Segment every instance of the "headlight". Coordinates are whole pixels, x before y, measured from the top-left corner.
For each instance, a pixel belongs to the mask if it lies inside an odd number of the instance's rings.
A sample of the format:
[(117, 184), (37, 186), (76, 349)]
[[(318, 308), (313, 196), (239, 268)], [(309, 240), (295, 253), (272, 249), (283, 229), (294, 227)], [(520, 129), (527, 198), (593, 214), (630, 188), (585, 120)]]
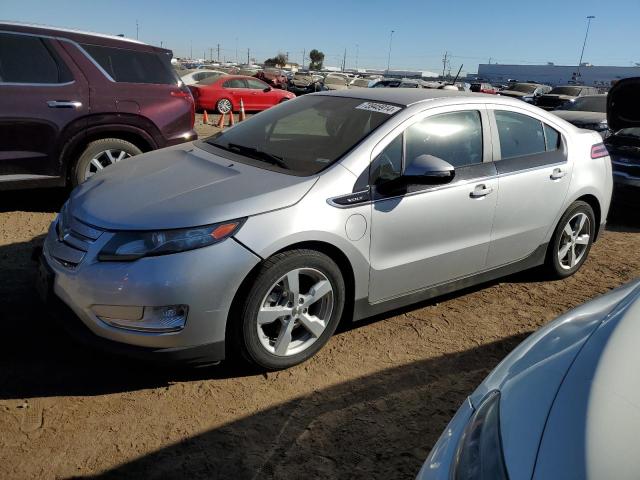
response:
[(200, 227), (159, 231), (118, 232), (110, 239), (97, 256), (100, 261), (132, 261), (143, 257), (170, 254), (196, 249), (220, 242), (237, 232), (244, 221), (243, 219)]
[(471, 418), (459, 442), (455, 457), (452, 478), (456, 480), (507, 480), (508, 478), (504, 461), (500, 433), (499, 410), (500, 395), (499, 391), (493, 391), (486, 397)]

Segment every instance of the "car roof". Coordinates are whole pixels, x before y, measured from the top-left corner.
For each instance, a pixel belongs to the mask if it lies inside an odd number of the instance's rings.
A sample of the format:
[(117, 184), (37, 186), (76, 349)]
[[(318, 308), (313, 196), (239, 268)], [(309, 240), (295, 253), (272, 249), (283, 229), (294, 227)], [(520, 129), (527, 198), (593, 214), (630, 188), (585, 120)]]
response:
[(171, 50), (153, 46), (137, 40), (118, 36), (93, 32), (57, 27), (46, 25), (29, 23), (15, 22), (0, 20), (0, 31), (31, 34), (71, 40), (80, 43), (89, 43), (97, 45), (111, 46), (131, 49), (133, 47), (138, 50), (172, 53)]
[(353, 98), (380, 102), (391, 103), (399, 105), (408, 106), (426, 101), (447, 98), (467, 98), (472, 101), (479, 101), (491, 99), (494, 104), (497, 101), (508, 103), (513, 103), (513, 99), (497, 99), (482, 93), (432, 89), (394, 88), (373, 88), (369, 89), (347, 90), (329, 91), (316, 93), (315, 95), (326, 95)]

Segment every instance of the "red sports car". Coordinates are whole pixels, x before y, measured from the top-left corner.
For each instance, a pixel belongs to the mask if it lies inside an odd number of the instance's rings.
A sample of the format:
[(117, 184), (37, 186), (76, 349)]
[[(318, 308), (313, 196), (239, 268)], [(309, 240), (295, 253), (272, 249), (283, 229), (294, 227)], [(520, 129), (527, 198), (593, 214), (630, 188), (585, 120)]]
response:
[(213, 79), (206, 79), (202, 82), (189, 86), (195, 101), (196, 110), (214, 110), (221, 114), (240, 110), (240, 100), (242, 100), (246, 111), (258, 111), (265, 110), (277, 104), (295, 97), (293, 93), (279, 89), (275, 89), (264, 82), (253, 77), (236, 75), (227, 75)]

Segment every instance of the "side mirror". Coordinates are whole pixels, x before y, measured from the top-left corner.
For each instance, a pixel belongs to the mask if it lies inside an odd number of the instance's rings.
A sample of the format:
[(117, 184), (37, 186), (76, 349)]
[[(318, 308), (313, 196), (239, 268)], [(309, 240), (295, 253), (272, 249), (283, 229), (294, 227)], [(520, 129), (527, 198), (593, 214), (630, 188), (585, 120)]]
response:
[(270, 91), (273, 89), (269, 86), (268, 86), (264, 88), (263, 91), (264, 93), (265, 91), (265, 93)]
[(423, 154), (415, 158), (406, 169), (402, 177), (405, 183), (410, 184), (442, 184), (447, 183), (452, 180), (455, 174), (455, 168), (451, 164), (440, 158), (430, 155)]

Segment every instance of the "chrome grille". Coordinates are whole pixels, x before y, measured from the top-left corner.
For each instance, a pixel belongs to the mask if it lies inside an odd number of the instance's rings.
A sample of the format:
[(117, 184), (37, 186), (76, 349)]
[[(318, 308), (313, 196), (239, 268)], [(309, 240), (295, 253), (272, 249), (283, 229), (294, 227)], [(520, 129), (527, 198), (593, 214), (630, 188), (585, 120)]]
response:
[(55, 229), (56, 237), (50, 246), (49, 252), (52, 257), (68, 268), (75, 268), (84, 258), (91, 245), (99, 238), (103, 231), (95, 228), (73, 217), (68, 210), (65, 205), (59, 214)]

